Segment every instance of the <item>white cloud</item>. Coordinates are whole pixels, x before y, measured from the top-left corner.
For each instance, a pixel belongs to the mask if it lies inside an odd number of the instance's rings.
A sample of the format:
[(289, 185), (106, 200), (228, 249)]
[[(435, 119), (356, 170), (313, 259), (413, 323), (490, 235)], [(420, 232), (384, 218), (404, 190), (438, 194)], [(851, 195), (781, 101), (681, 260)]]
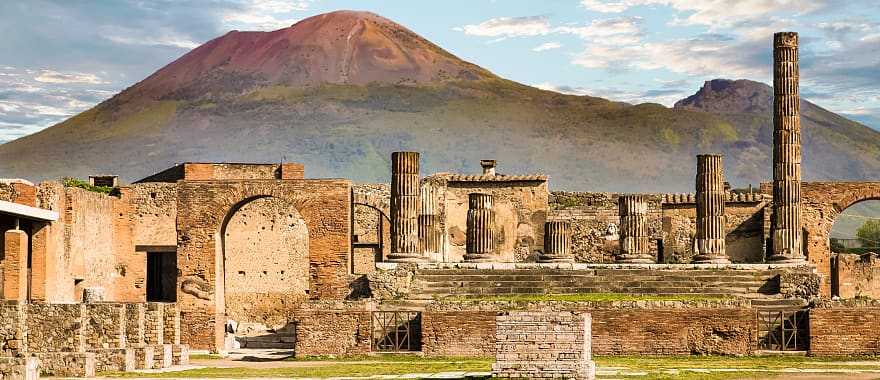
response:
[(637, 17), (620, 18), (593, 20), (589, 25), (583, 26), (563, 26), (555, 29), (561, 33), (572, 34), (586, 40), (590, 40), (595, 43), (608, 44), (628, 44), (637, 43), (640, 38), (640, 29), (639, 24), (642, 20)]
[(85, 73), (63, 73), (51, 70), (42, 70), (39, 75), (34, 78), (37, 82), (45, 83), (64, 84), (100, 84), (104, 83), (99, 77), (93, 74)]
[(501, 38), (520, 37), (537, 36), (550, 34), (552, 31), (550, 23), (546, 16), (529, 16), (527, 17), (505, 17), (493, 18), (478, 24), (466, 25), (462, 27), (457, 27), (453, 30), (461, 31), (468, 35), (484, 37), (492, 37)]
[(152, 37), (137, 37), (104, 35), (104, 37), (109, 40), (116, 43), (134, 45), (163, 46), (169, 46), (190, 50), (201, 45), (198, 43), (181, 37), (169, 36), (156, 38)]
[(548, 42), (540, 45), (532, 49), (532, 51), (537, 52), (541, 52), (560, 48), (564, 45), (558, 42)]
[(637, 6), (648, 6), (653, 5), (668, 6), (676, 11), (688, 13), (685, 17), (677, 17), (675, 24), (687, 25), (706, 25), (714, 28), (730, 26), (740, 22), (758, 19), (772, 13), (782, 11), (793, 14), (800, 14), (812, 12), (822, 8), (828, 4), (830, 0), (708, 0), (702, 1), (686, 0), (582, 0), (580, 5), (589, 10), (606, 13), (619, 13)]
[(247, 0), (245, 1), (239, 1), (239, 9), (230, 10), (222, 15), (222, 22), (229, 27), (250, 30), (255, 30), (270, 31), (288, 27), (299, 21), (300, 17), (293, 16), (293, 13), (308, 10), (313, 0)]
[(625, 1), (614, 1), (592, 0), (582, 0), (580, 5), (589, 10), (605, 13), (618, 13), (622, 12), (626, 10), (632, 6), (629, 2)]

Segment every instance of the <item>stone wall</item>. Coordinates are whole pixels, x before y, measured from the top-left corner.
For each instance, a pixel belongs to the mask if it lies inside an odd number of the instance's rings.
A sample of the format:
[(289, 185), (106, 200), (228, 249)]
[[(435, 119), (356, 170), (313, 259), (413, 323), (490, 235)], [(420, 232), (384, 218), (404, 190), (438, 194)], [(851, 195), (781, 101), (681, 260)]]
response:
[(18, 302), (6, 301), (8, 302), (0, 302), (0, 357), (5, 356), (15, 356), (21, 353), (27, 352), (27, 348), (26, 305)]
[(225, 245), (224, 256), (226, 289), (225, 293), (226, 315), (241, 324), (258, 324), (272, 327), (285, 325), (287, 313), (291, 306), (307, 297), (309, 288), (309, 230), (296, 208), (279, 198), (259, 198), (243, 205), (231, 216), (223, 232)]
[(39, 359), (35, 357), (0, 357), (0, 379), (19, 380), (30, 380), (39, 378)]
[(377, 252), (383, 260), (390, 252), (390, 221), (389, 217), (390, 199), (390, 185), (379, 183), (377, 184), (359, 184), (353, 185), (353, 245), (353, 274), (367, 274), (372, 272), (375, 267)]
[(177, 214), (177, 183), (141, 183), (128, 186), (129, 201), (132, 206), (132, 219), (134, 226), (134, 245), (139, 246), (176, 246), (177, 242), (176, 220)]
[(850, 299), (858, 297), (866, 297), (874, 299), (880, 299), (880, 259), (876, 254), (868, 253), (862, 255), (841, 253), (832, 256), (832, 269), (831, 278), (832, 294), (845, 299)]
[(591, 358), (590, 315), (567, 312), (516, 312), (502, 313), (496, 317), (495, 336), (495, 362), (493, 366), (493, 376), (505, 378), (556, 378), (589, 379), (595, 378), (595, 365)]
[(85, 304), (29, 304), (27, 310), (28, 352), (83, 352), (86, 348), (85, 332), (87, 316)]
[(86, 348), (90, 350), (126, 348), (126, 309), (125, 304), (117, 303), (94, 303), (85, 305), (85, 322), (83, 331)]
[(873, 302), (866, 305), (847, 305), (843, 304), (831, 305), (812, 309), (809, 314), (810, 354), (818, 356), (872, 356), (880, 354), (880, 332), (877, 328), (880, 323), (880, 304)]

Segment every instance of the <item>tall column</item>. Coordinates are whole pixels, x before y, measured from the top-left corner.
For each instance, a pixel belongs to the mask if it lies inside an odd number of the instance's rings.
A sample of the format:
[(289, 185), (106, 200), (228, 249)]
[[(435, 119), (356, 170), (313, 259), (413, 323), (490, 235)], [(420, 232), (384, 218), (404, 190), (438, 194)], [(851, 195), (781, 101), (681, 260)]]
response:
[(393, 152), (392, 158), (391, 205), (390, 209), (391, 233), (391, 251), (388, 257), (389, 262), (416, 262), (423, 261), (423, 257), (419, 252), (418, 227), (418, 217), (420, 212), (419, 156), (419, 152)]
[(569, 221), (546, 221), (544, 228), (544, 252), (538, 258), (538, 262), (574, 262), (574, 258), (571, 249), (571, 226)]
[(469, 196), (469, 207), (467, 215), (466, 246), (466, 253), (463, 260), (470, 262), (490, 262), (495, 260), (495, 230), (495, 214), (493, 208), (493, 197), (491, 194), (479, 193), (471, 193)]
[(647, 228), (647, 214), (648, 204), (645, 196), (635, 195), (621, 195), (618, 200), (620, 223), (619, 239), (620, 245), (620, 252), (616, 258), (616, 262), (621, 263), (655, 263), (655, 258), (649, 251), (649, 238)]
[(424, 183), (421, 188), (421, 212), (419, 216), (419, 220), (418, 229), (421, 251), (424, 256), (430, 257), (440, 251), (440, 217), (437, 212), (436, 187), (429, 183)]
[(768, 260), (774, 262), (801, 262), (805, 260), (803, 252), (801, 213), (801, 146), (799, 102), (798, 34), (793, 32), (781, 32), (774, 34), (774, 133), (773, 166), (773, 202), (774, 212), (772, 222), (772, 253)]
[(697, 155), (696, 194), (696, 210), (697, 218), (696, 223), (695, 252), (694, 263), (731, 263), (726, 254), (725, 238), (726, 234), (725, 195), (722, 156), (717, 154)]

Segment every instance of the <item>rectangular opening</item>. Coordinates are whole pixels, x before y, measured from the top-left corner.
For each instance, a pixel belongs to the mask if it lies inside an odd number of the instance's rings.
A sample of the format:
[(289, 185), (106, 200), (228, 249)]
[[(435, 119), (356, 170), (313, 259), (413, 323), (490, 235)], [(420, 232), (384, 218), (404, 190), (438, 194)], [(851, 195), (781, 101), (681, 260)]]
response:
[(146, 283), (147, 297), (147, 302), (176, 302), (177, 271), (176, 252), (147, 252), (147, 279)]
[(416, 352), (421, 351), (421, 313), (413, 311), (381, 311), (372, 313), (372, 340), (371, 351), (376, 352)]
[(765, 351), (807, 351), (809, 347), (808, 320), (808, 310), (757, 310), (758, 336), (758, 349)]

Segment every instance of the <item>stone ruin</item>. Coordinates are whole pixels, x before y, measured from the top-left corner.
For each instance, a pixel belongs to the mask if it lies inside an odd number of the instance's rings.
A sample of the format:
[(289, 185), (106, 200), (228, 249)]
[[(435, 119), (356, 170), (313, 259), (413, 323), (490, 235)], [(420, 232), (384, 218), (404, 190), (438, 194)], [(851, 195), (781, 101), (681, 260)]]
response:
[(302, 164), (183, 163), (131, 184), (120, 184), (114, 175), (93, 176), (92, 183), (113, 188), (109, 194), (51, 181), (35, 184), (20, 179), (0, 180), (0, 277), (3, 319), (0, 325), (0, 370), (18, 374), (69, 370), (88, 376), (93, 370), (142, 368), (186, 362), (188, 348), (221, 352), (237, 348), (292, 348), (297, 356), (416, 352), (429, 356), (487, 356), (504, 343), (497, 314), (535, 313), (536, 319), (591, 314), (593, 353), (607, 355), (755, 354), (792, 351), (828, 355), (880, 355), (878, 331), (852, 320), (880, 317), (880, 305), (864, 298), (880, 295), (880, 260), (831, 253), (828, 237), (835, 217), (849, 205), (865, 199), (880, 199), (880, 182), (801, 182), (797, 34), (783, 32), (774, 36), (774, 155), (772, 180), (755, 189), (730, 191), (724, 183), (723, 157), (711, 153), (697, 156), (694, 194), (630, 194), (550, 191), (547, 175), (502, 175), (495, 160), (482, 160), (480, 174), (437, 173), (422, 177), (417, 151), (391, 154), (391, 184), (353, 184), (350, 180), (307, 178)]

